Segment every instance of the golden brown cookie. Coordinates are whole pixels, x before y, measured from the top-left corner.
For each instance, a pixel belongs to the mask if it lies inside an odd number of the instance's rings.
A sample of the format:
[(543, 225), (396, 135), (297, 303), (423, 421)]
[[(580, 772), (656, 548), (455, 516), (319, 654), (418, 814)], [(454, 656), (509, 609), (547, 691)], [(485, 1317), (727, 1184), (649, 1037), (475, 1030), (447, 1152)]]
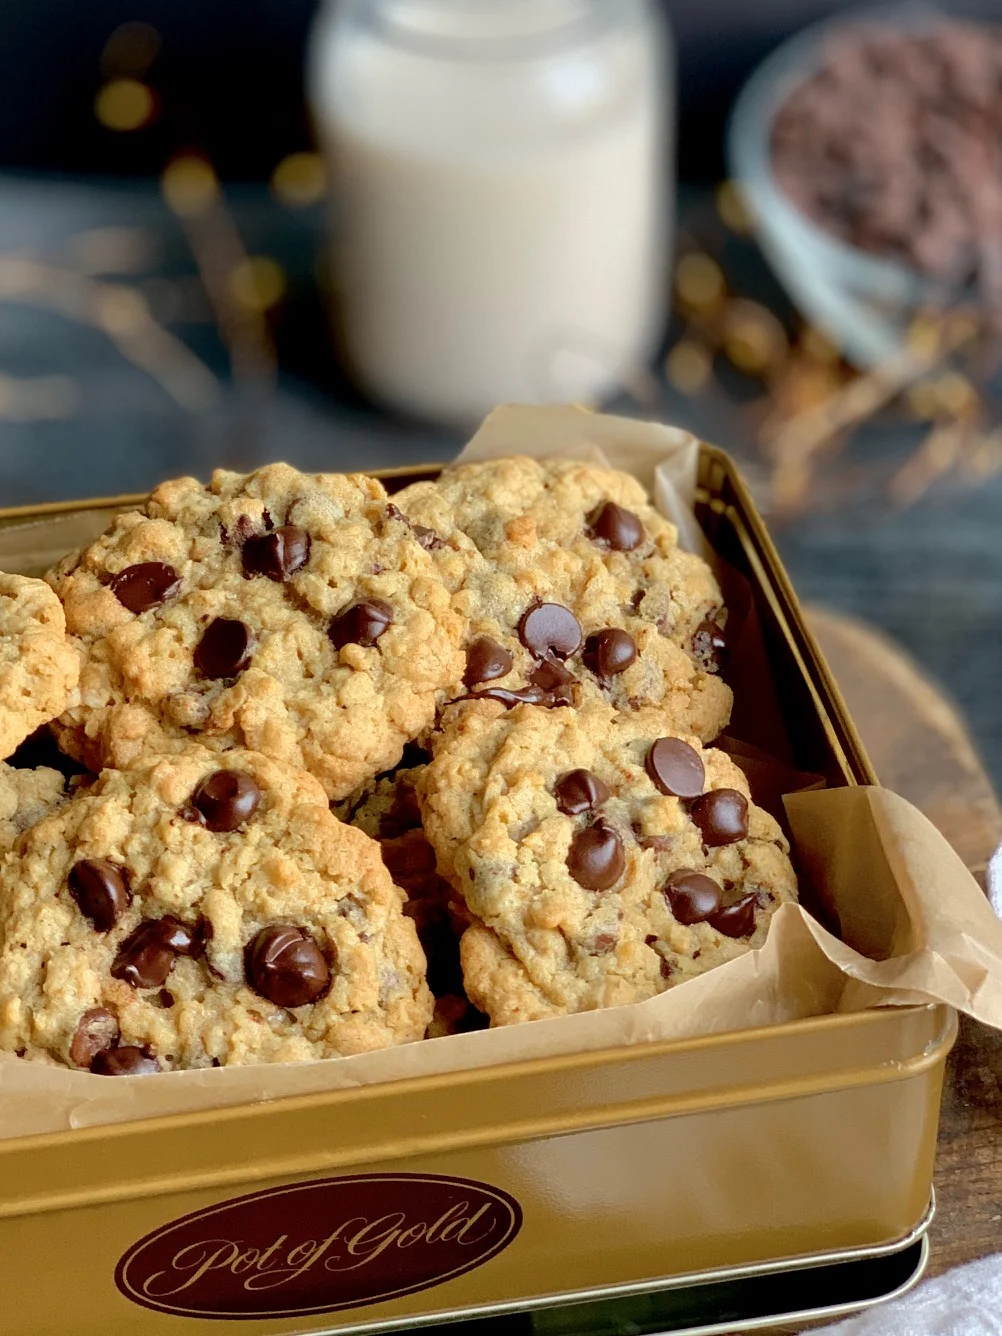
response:
[(771, 917), (782, 902), (797, 898), (787, 842), (773, 817), (751, 804), (744, 775), (724, 753), (701, 749), (697, 739), (662, 735), (656, 713), (619, 714), (607, 707), (545, 709), (521, 704), (506, 713), (499, 704), (484, 702), (463, 712), (436, 741), (434, 758), (417, 783), (425, 827), (441, 868), (475, 919), (462, 938), (461, 953), (467, 994), (498, 1025), (644, 1000), (764, 943)]
[(255, 753), (237, 750), (223, 757), (195, 747), (126, 771), (109, 771), (22, 837), (0, 872), (0, 1049), (108, 1074), (335, 1057), (422, 1038), (433, 1013), (421, 947), (373, 841), (331, 815), (323, 788), (313, 777)]
[(79, 678), (80, 662), (78, 651), (67, 639), (64, 613), (57, 597), (43, 581), (0, 572), (0, 758), (7, 758), (39, 726), (50, 721), (65, 709)]

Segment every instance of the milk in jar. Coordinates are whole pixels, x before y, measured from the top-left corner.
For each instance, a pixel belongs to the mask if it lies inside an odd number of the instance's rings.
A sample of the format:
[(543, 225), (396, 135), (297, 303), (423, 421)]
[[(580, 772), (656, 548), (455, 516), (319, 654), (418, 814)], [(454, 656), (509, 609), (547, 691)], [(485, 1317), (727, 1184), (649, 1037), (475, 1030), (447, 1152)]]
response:
[(330, 0), (313, 33), (310, 79), (315, 124), (332, 175), (330, 273), (341, 347), (358, 381), (374, 398), (405, 412), (461, 424), (474, 422), (498, 402), (595, 401), (609, 394), (653, 355), (665, 320), (671, 148), (666, 36), (645, 0)]

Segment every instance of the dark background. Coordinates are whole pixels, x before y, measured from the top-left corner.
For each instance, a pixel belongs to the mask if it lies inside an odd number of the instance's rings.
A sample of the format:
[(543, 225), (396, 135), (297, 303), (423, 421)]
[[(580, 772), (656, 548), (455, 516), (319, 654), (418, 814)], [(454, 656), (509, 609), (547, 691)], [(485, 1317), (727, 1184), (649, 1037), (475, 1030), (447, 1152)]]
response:
[[(183, 142), (207, 148), (224, 179), (266, 179), (280, 158), (309, 139), (301, 92), (302, 57), (316, 0), (10, 0), (0, 7), (0, 163), (73, 172), (158, 173), (166, 156)], [(727, 106), (743, 78), (769, 49), (799, 27), (849, 6), (823, 0), (670, 0), (666, 4), (679, 54), (680, 148), (682, 174), (689, 179), (718, 180), (722, 169), (721, 130)], [(139, 136), (110, 135), (96, 123), (91, 110), (99, 79), (99, 59), (109, 34), (121, 23), (137, 20), (149, 23), (162, 35), (162, 49), (147, 78), (163, 94), (165, 113), (159, 125)]]

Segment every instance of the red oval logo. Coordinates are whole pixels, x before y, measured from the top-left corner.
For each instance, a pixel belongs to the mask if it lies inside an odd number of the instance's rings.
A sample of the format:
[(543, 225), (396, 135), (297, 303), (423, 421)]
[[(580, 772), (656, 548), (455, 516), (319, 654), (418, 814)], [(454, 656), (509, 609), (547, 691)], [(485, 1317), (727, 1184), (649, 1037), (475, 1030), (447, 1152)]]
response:
[(124, 1296), (148, 1308), (177, 1315), (237, 1319), (307, 1315), (367, 1305), (427, 1289), (484, 1264), (513, 1241), (522, 1225), (522, 1209), (511, 1195), (482, 1182), (436, 1175), (376, 1174), (309, 1181), (235, 1198), (170, 1222), (137, 1242), (120, 1258), (114, 1278)]

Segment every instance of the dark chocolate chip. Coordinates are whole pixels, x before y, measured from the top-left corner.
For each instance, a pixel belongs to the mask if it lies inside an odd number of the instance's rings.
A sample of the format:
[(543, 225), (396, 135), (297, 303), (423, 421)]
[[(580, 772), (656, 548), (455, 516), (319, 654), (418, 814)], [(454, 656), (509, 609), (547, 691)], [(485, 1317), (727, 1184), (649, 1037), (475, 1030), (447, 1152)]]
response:
[(194, 664), (200, 675), (210, 679), (233, 678), (245, 670), (250, 663), (254, 645), (253, 637), (249, 627), (241, 620), (219, 617), (210, 622), (194, 651)]
[(567, 857), (567, 866), (571, 875), (580, 885), (591, 890), (606, 890), (612, 887), (622, 875), (625, 867), (625, 856), (622, 838), (608, 822), (600, 819), (590, 826), (574, 834)]
[(603, 933), (597, 935), (593, 940), (590, 950), (590, 954), (607, 954), (615, 949), (618, 939), (616, 935), (612, 933)]
[(182, 955), (196, 959), (204, 954), (206, 941), (211, 937), (211, 926), (204, 917), (200, 917), (194, 927), (184, 923), (167, 914), (156, 922), (160, 925), (162, 941), (177, 955)]
[(118, 1020), (114, 1013), (103, 1007), (95, 1007), (84, 1012), (79, 1022), (70, 1047), (69, 1056), (72, 1063), (77, 1067), (88, 1069), (97, 1055), (117, 1043), (120, 1033)]
[(246, 970), (250, 986), (262, 996), (280, 1007), (296, 1008), (316, 1001), (328, 989), (331, 979), (330, 968), (314, 938), (302, 927), (273, 925), (260, 930), (248, 946), (246, 952)]
[(111, 975), (130, 984), (134, 988), (148, 989), (162, 986), (170, 973), (178, 954), (190, 954), (187, 950), (182, 951), (175, 943), (179, 941), (183, 945), (191, 940), (190, 930), (172, 915), (166, 915), (158, 919), (144, 920), (121, 944), (111, 966)]
[(746, 894), (732, 904), (723, 906), (708, 919), (710, 926), (728, 937), (737, 938), (751, 935), (755, 929), (755, 910), (758, 896), (753, 892)]
[(592, 514), (590, 518), (591, 530), (593, 537), (608, 544), (613, 550), (626, 551), (636, 549), (644, 539), (644, 531), (639, 516), (613, 502), (609, 501), (600, 505)]
[(705, 771), (703, 762), (698, 752), (683, 740), (673, 737), (663, 737), (656, 740), (649, 749), (645, 761), (647, 774), (662, 793), (686, 799), (695, 798), (702, 794), (705, 782)]
[(146, 1048), (134, 1046), (124, 1046), (116, 1048), (110, 1048), (97, 1054), (92, 1061), (90, 1069), (93, 1074), (105, 1076), (123, 1076), (152, 1074), (162, 1071), (159, 1063)]
[(486, 688), (480, 691), (470, 692), (468, 696), (460, 699), (466, 700), (481, 699), (492, 699), (503, 703), (508, 709), (523, 703), (545, 706), (551, 706), (556, 703), (551, 695), (538, 687), (531, 685), (521, 689), (509, 689), (498, 687)]
[(431, 551), (442, 549), (446, 546), (445, 540), (435, 531), (425, 526), (415, 523), (394, 504), (390, 502), (387, 506), (387, 513), (388, 517), (402, 522), (408, 526), (420, 546), (426, 550)]
[(158, 562), (143, 562), (127, 568), (113, 579), (110, 586), (113, 593), (127, 609), (137, 614), (152, 610), (176, 595), (180, 585), (180, 576), (171, 566)]
[(635, 641), (629, 633), (619, 628), (607, 628), (591, 635), (586, 639), (583, 660), (584, 664), (601, 679), (606, 680), (624, 671), (635, 661), (637, 654)]
[(80, 910), (99, 932), (107, 932), (116, 924), (131, 904), (132, 899), (127, 870), (119, 864), (107, 859), (80, 860), (71, 868), (68, 878), (69, 891)]
[(581, 648), (582, 632), (578, 620), (566, 606), (554, 603), (536, 603), (526, 611), (519, 622), (518, 633), (522, 642), (531, 653), (541, 659), (551, 656), (566, 658)]
[(716, 622), (707, 620), (701, 623), (693, 634), (692, 643), (693, 657), (707, 673), (721, 673), (726, 661), (726, 643), (722, 629)]
[(704, 844), (710, 847), (725, 845), (744, 839), (748, 832), (748, 804), (745, 796), (735, 789), (721, 788), (704, 794), (693, 802), (689, 810), (691, 817), (701, 831)]
[(529, 683), (534, 687), (538, 687), (546, 693), (547, 697), (544, 704), (550, 707), (558, 705), (572, 705), (575, 700), (575, 691), (577, 680), (564, 664), (551, 657), (547, 657), (529, 673)]
[(465, 670), (463, 680), (465, 686), (470, 687), (482, 682), (487, 682), (506, 675), (512, 669), (513, 657), (509, 650), (487, 636), (480, 636), (473, 640), (467, 649)]
[(684, 869), (675, 872), (670, 876), (663, 890), (672, 913), (677, 922), (687, 926), (708, 920), (721, 908), (723, 901), (723, 892), (719, 884), (711, 878), (697, 871)]
[(219, 833), (234, 831), (253, 816), (259, 805), (261, 794), (260, 788), (251, 775), (244, 771), (218, 770), (205, 777), (193, 792), (190, 802), (201, 815), (204, 823), (208, 830)]
[(348, 644), (357, 644), (364, 647), (372, 647), (393, 623), (393, 611), (390, 605), (382, 599), (374, 598), (359, 601), (349, 605), (334, 618), (329, 627), (328, 634), (335, 647), (339, 649)]
[(287, 524), (269, 534), (250, 538), (244, 543), (242, 556), (244, 573), (248, 576), (262, 575), (275, 582), (284, 582), (308, 563), (311, 549), (311, 537), (304, 529)]
[(559, 810), (566, 815), (578, 815), (598, 807), (611, 796), (608, 787), (598, 776), (586, 769), (575, 769), (560, 776), (556, 782), (554, 792)]

